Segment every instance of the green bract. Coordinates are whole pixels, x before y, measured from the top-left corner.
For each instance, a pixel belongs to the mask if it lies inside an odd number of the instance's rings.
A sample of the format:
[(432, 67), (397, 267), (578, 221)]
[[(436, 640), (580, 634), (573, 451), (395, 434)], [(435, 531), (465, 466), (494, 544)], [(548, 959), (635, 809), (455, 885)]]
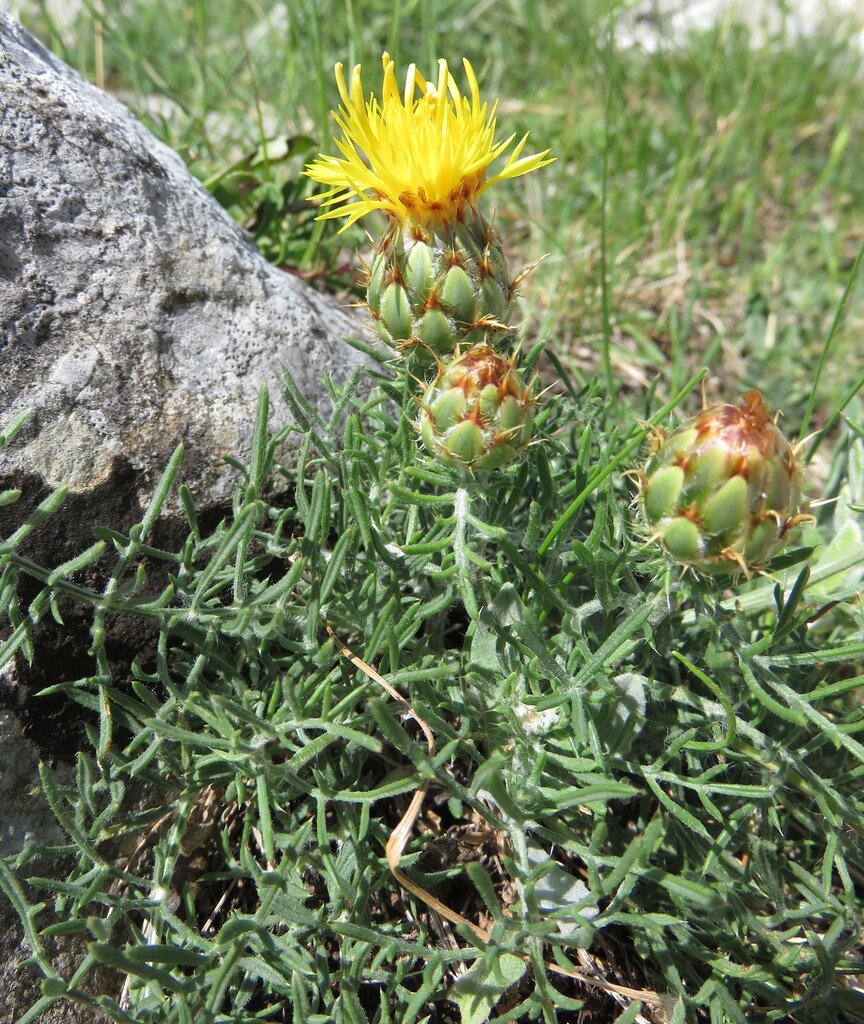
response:
[(437, 378), (426, 390), (421, 403), (420, 432), (427, 449), (445, 461), (473, 470), (496, 468), (515, 459), (532, 437), (534, 417), (533, 410), (534, 400), (528, 393), (512, 363), (487, 346), (479, 345), (443, 365)]
[(795, 453), (780, 431), (757, 391), (746, 392), (739, 405), (719, 404), (706, 409), (658, 443), (640, 475), (640, 503), (644, 519), (671, 559), (701, 572), (714, 575), (746, 573), (766, 563), (783, 545), (796, 524), (807, 517), (799, 514), (801, 472)]
[(393, 224), (381, 243), (371, 265), (366, 299), (378, 333), (389, 344), (427, 364), (455, 352), (457, 347), (488, 341), (495, 335), (506, 337), (512, 333), (508, 321), (512, 287), (498, 235), (476, 210), (467, 208), (459, 221), (440, 220), (429, 226)]

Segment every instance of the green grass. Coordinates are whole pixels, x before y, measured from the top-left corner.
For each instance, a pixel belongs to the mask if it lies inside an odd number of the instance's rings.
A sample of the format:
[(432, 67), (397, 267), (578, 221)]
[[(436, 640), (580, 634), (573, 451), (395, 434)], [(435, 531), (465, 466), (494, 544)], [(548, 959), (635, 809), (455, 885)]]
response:
[[(101, 530), (101, 543), (54, 573), (31, 564), (18, 551), (33, 522), (0, 545), (0, 658), (31, 655), (32, 625), (70, 599), (93, 607), (93, 673), (54, 687), (90, 712), (90, 742), (69, 785), (43, 784), (67, 840), (49, 854), (73, 865), (63, 881), (48, 879), (37, 849), (0, 864), (0, 883), (24, 921), (45, 994), (21, 1024), (65, 997), (135, 1024), (253, 1020), (374, 1021), (595, 1020), (831, 1022), (863, 1019), (861, 901), (864, 872), (861, 729), (864, 430), (854, 374), (861, 371), (864, 78), (841, 28), (801, 43), (775, 37), (757, 51), (731, 22), (653, 55), (616, 50), (608, 5), (462, 4), (286, 4), (176, 5), (138, 0), (111, 11), (101, 26), (102, 65), (95, 65), (96, 13), (53, 35), (44, 13), (32, 17), (46, 41), (91, 78), (102, 78), (183, 156), (233, 214), (250, 225), (265, 256), (341, 292), (354, 288), (351, 250), (363, 234), (337, 236), (303, 213), (302, 162), (328, 141), (334, 60), (376, 68), (385, 44), (401, 63), (467, 54), (499, 108), (502, 131), (531, 131), (536, 148), (552, 147), (558, 163), (494, 193), (514, 265), (547, 256), (522, 288), (527, 340), (548, 339), (547, 385), (560, 359), (564, 388), (539, 416), (543, 438), (521, 465), (475, 487), (418, 458), (412, 425), (391, 412), (404, 396), (383, 370), (371, 395), (348, 386), (325, 424), (288, 390), (300, 444), (299, 469), (280, 468), (263, 404), (230, 517), (208, 534), (187, 498), (189, 538), (175, 550), (157, 546), (158, 512), (177, 465), (172, 464), (144, 522), (124, 536)], [(812, 496), (834, 499), (765, 577), (726, 590), (677, 574), (634, 527), (623, 470), (635, 462), (650, 419), (698, 408), (700, 365), (712, 398), (757, 385), (784, 414), (788, 434), (827, 427), (809, 447)], [(443, 919), (395, 880), (384, 855), (388, 837), (422, 782), (430, 787), (401, 865), (412, 879), (488, 934)], [(120, 679), (110, 672), (103, 630), (118, 611), (149, 619), (155, 639)], [(373, 679), (342, 656), (326, 625), (393, 684), (430, 728), (436, 749)], [(659, 994), (663, 1009), (615, 999), (559, 972), (563, 967)], [(59, 978), (48, 949), (57, 934), (88, 942), (75, 978)], [(99, 964), (128, 979), (128, 1003), (87, 988)], [(82, 566), (97, 566), (110, 582), (100, 594), (75, 584)], [(21, 572), (45, 587), (25, 610), (14, 597)], [(269, 503), (265, 483), (272, 472), (288, 478), (287, 506)]]
[[(399, 62), (430, 67), (436, 55), (473, 60), (487, 94), (498, 97), (505, 131), (531, 131), (538, 146), (551, 146), (559, 162), (534, 179), (497, 192), (499, 222), (512, 245), (515, 264), (547, 258), (524, 289), (528, 330), (551, 338), (561, 353), (573, 353), (576, 370), (593, 366), (607, 343), (618, 379), (637, 389), (658, 373), (673, 391), (696, 365), (709, 362), (718, 385), (756, 384), (792, 419), (800, 416), (827, 329), (860, 243), (864, 184), (858, 170), (864, 157), (864, 78), (842, 22), (831, 22), (820, 36), (794, 43), (779, 37), (752, 51), (746, 31), (729, 23), (651, 56), (610, 46), (610, 26), (624, 7), (597, 3), (542, 5), (513, 2), (489, 17), (485, 4), (321, 3), (264, 4), (246, 3), (172, 5), (133, 0), (105, 16), (102, 77), (161, 138), (180, 151), (203, 179), (210, 179), (268, 139), (309, 136), (328, 149), (336, 95), (332, 64), (362, 62), (374, 84), (385, 44)], [(839, 397), (863, 327), (854, 299), (861, 294), (859, 282), (838, 337), (821, 398), (826, 409)], [(56, 48), (91, 78), (95, 76), (94, 19), (84, 17), (60, 39), (36, 19)], [(268, 168), (260, 177), (281, 184), (296, 177), (310, 151)], [(309, 241), (310, 226), (293, 211), (285, 230)], [(316, 249), (305, 247), (297, 262), (311, 270)], [(600, 267), (605, 257), (609, 303), (602, 300)], [(603, 242), (604, 161), (607, 167), (605, 252)], [(344, 254), (350, 256), (362, 235), (353, 235)]]

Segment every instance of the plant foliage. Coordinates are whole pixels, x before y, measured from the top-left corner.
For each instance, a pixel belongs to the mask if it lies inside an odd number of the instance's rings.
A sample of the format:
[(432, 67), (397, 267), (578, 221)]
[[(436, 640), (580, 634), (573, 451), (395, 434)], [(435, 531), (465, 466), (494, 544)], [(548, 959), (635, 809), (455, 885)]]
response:
[[(543, 438), (519, 465), (472, 479), (420, 456), (412, 408), (386, 364), (330, 389), (333, 413), (324, 421), (286, 378), (293, 423), (268, 438), (268, 397), (262, 393), (251, 456), (240, 468), (232, 512), (211, 532), (201, 530), (190, 498), (181, 487), (189, 534), (176, 551), (155, 547), (150, 538), (181, 462), (177, 450), (141, 522), (124, 535), (106, 531), (94, 546), (66, 565), (44, 570), (19, 553), (22, 542), (63, 500), (55, 493), (0, 546), (3, 635), (0, 664), (34, 657), (34, 625), (70, 599), (91, 606), (91, 672), (51, 687), (87, 709), (90, 741), (68, 782), (42, 771), (43, 792), (66, 838), (59, 848), (30, 847), (1, 863), (0, 883), (25, 925), (33, 963), (44, 974), (43, 997), (19, 1022), (34, 1022), (58, 998), (92, 1004), (117, 1021), (420, 1021), (454, 999), (466, 1020), (546, 1018), (607, 996), (567, 976), (569, 967), (659, 996), (642, 1008), (659, 1020), (852, 1019), (864, 1012), (861, 994), (843, 979), (860, 971), (860, 877), (864, 871), (860, 692), (863, 643), (851, 639), (864, 551), (853, 499), (864, 483), (861, 428), (851, 422), (835, 452), (836, 508), (827, 508), (802, 547), (774, 561), (774, 573), (729, 592), (672, 571), (632, 523), (630, 487), (615, 470), (632, 459), (652, 424), (624, 425), (598, 385), (551, 400), (538, 417)], [(401, 870), (484, 932), (449, 925), (397, 883), (384, 850), (415, 789), (429, 789)], [(105, 621), (118, 614), (143, 616), (153, 624), (153, 643), (119, 674), (105, 650)], [(431, 754), (410, 716), (339, 651), (342, 642), (386, 677), (435, 736)], [(57, 934), (83, 936), (87, 951), (72, 977), (59, 977), (45, 946)], [(117, 992), (94, 994), (86, 983), (96, 964), (118, 971)], [(291, 430), (300, 435), (296, 472), (278, 465), (279, 447)], [(20, 573), (42, 583), (26, 608), (16, 598)], [(75, 582), (84, 567), (105, 574), (98, 593)], [(72, 864), (64, 878), (46, 877), (46, 857)], [(699, 376), (651, 418), (663, 423)]]

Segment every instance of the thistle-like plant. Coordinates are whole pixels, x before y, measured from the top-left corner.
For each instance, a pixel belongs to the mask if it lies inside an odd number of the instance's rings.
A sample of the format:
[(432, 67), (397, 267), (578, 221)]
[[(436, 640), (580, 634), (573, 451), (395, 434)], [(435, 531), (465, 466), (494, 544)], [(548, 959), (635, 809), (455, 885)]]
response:
[(488, 347), (479, 345), (441, 365), (439, 376), (428, 386), (421, 400), (420, 431), (427, 450), (447, 463), (469, 470), (495, 469), (516, 459), (533, 436), (535, 398), (522, 381), (514, 365), (514, 358), (507, 360)]
[[(65, 779), (43, 769), (41, 787), (65, 839), (0, 859), (0, 886), (19, 916), (43, 989), (19, 1024), (36, 1024), (61, 999), (127, 1024), (286, 1020), (410, 1023), (461, 1014), (463, 1021), (567, 1019), (579, 1014), (631, 1021), (860, 1020), (860, 879), (864, 877), (860, 671), (860, 590), (864, 428), (852, 418), (843, 426), (830, 473), (837, 512), (822, 509), (808, 548), (783, 552), (730, 596), (697, 574), (680, 575), (634, 531), (619, 472), (698, 383), (698, 372), (642, 425), (595, 381), (577, 389), (562, 371), (565, 398), (536, 407), (525, 386), (540, 349), (516, 359), (505, 331), (512, 280), (497, 267), (498, 243), (475, 208), (497, 145), (470, 71), (471, 101), (460, 96), (444, 65), (436, 88), (411, 71), (401, 99), (386, 60), (383, 99), (364, 104), (358, 71), (343, 92), (344, 154), (313, 165), (352, 219), (378, 207), (390, 220), (369, 303), (384, 337), (438, 369), (418, 397), (421, 430), (437, 459), (418, 460), (416, 422), (392, 410), (414, 405), (409, 376), (363, 368), (342, 386), (327, 382), (333, 411), (323, 418), (285, 377), (291, 424), (269, 437), (264, 393), (230, 513), (208, 530), (181, 489), (188, 534), (173, 545), (158, 535), (159, 516), (181, 461), (178, 450), (141, 521), (124, 534), (103, 528), (95, 545), (62, 566), (37, 566), (27, 555), (28, 538), (63, 504), (62, 488), (0, 533), (0, 666), (27, 670), (71, 600), (89, 607), (91, 626), (74, 669), (58, 672), (50, 687), (85, 710), (88, 746)], [(707, 549), (684, 547), (685, 556), (763, 565), (780, 547), (766, 529), (792, 517), (794, 475), (778, 470), (772, 447), (765, 471), (748, 470), (745, 505), (729, 460), (705, 453), (691, 438), (646, 473), (644, 502), (658, 529), (698, 511)], [(401, 128), (441, 160), (414, 161), (403, 192), (372, 158)], [(121, 664), (111, 636), (113, 622), (133, 616), (151, 624), (149, 641)], [(448, 157), (442, 139), (476, 141), (480, 163)], [(516, 150), (504, 168), (511, 177), (543, 162)], [(723, 499), (697, 489), (688, 505), (690, 474), (710, 477)], [(292, 466), (278, 465), (280, 444), (291, 431), (298, 440)], [(67, 971), (52, 955), (59, 941), (79, 944)], [(2, 491), (6, 524), (21, 495)], [(423, 810), (423, 834), (402, 826)], [(65, 877), (51, 878), (44, 865), (60, 863)]]

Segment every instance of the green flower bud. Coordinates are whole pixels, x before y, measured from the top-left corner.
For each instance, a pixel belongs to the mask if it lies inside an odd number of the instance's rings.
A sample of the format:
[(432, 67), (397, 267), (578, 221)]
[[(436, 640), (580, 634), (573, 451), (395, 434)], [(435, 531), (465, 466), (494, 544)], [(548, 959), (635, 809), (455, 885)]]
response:
[(533, 433), (533, 399), (522, 383), (512, 361), (505, 359), (487, 346), (477, 346), (441, 366), (438, 378), (428, 386), (422, 399), (419, 426), (422, 439), (427, 450), (444, 461), (473, 471), (493, 469), (513, 461), (530, 441)]
[(748, 575), (782, 549), (793, 527), (808, 517), (799, 513), (801, 472), (797, 458), (756, 391), (748, 391), (738, 405), (719, 404), (705, 409), (658, 444), (640, 474), (640, 508), (647, 526), (671, 559), (707, 575)]
[(381, 318), (386, 329), (393, 338), (399, 340), (406, 340), (411, 337), (412, 327), (411, 311), (405, 289), (399, 284), (394, 282), (387, 286), (381, 304)]

